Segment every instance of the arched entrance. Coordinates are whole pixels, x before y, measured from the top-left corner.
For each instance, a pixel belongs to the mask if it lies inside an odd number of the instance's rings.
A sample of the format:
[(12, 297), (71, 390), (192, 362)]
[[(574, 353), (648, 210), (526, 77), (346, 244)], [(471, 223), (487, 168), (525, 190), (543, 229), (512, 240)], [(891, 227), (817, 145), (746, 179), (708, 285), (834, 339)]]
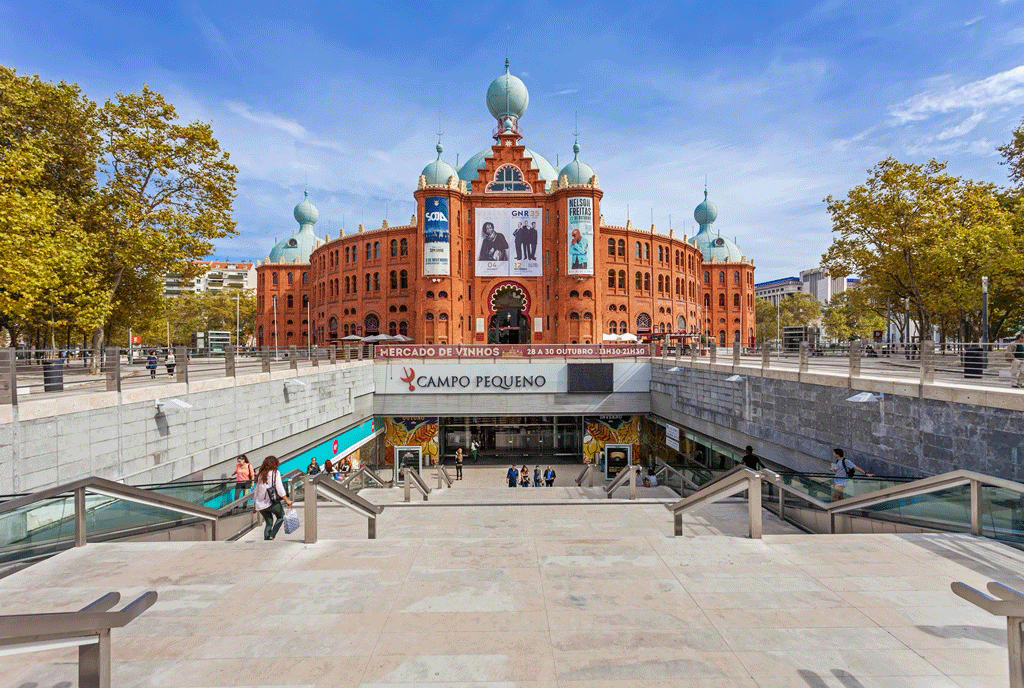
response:
[(492, 290), (488, 302), (491, 315), (488, 327), (488, 343), (497, 344), (525, 344), (531, 342), (531, 333), (529, 323), (529, 296), (521, 286), (515, 283), (501, 283)]

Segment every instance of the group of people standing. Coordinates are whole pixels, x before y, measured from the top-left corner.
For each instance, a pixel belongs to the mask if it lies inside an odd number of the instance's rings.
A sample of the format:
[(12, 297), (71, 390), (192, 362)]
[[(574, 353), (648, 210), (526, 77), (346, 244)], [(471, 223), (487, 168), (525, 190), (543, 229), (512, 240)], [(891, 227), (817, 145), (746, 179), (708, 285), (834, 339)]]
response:
[[(510, 488), (531, 486), (531, 475), (528, 466), (523, 465), (520, 469), (513, 465), (508, 471), (506, 477), (507, 483)], [(543, 486), (552, 487), (556, 478), (556, 474), (550, 465), (542, 474), (539, 466), (535, 466), (532, 476), (532, 487), (539, 487)]]
[(322, 468), (317, 462), (314, 456), (306, 470), (307, 475), (313, 476), (323, 472), (335, 480), (343, 479), (351, 473), (353, 467), (351, 460), (347, 457), (335, 463), (331, 459), (327, 459)]
[[(151, 378), (155, 378), (157, 373), (158, 363), (156, 352), (151, 350), (147, 357), (147, 362), (146, 366), (150, 373)], [(168, 349), (164, 363), (168, 376), (173, 376), (175, 371), (176, 363), (173, 349)]]

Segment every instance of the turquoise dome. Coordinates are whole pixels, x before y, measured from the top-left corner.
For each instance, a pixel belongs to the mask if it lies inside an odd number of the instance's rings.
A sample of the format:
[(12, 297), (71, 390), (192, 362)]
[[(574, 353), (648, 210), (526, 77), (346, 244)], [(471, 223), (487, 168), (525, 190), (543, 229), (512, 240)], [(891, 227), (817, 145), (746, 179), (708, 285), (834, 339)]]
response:
[(295, 219), (300, 225), (314, 225), (318, 220), (318, 211), (314, 205), (308, 201), (308, 191), (304, 191), (304, 200), (295, 206), (293, 213)]
[(487, 92), (487, 103), (489, 111), (496, 119), (500, 120), (507, 116), (521, 118), (527, 109), (529, 101), (528, 91), (524, 83), (518, 78), (509, 73), (509, 63), (506, 59), (506, 72), (494, 80), (490, 85)]
[(564, 166), (559, 174), (559, 179), (563, 176), (567, 177), (567, 180), (570, 185), (577, 185), (590, 184), (592, 178), (595, 174), (592, 168), (588, 165), (578, 160), (578, 156), (580, 149), (578, 142), (573, 145), (574, 159)]
[(443, 151), (442, 143), (438, 142), (436, 149), (438, 156), (436, 160), (425, 167), (421, 173), (426, 179), (425, 183), (428, 185), (447, 185), (450, 177), (454, 177), (459, 178), (458, 173), (453, 166), (441, 160), (441, 155)]
[[(479, 170), (486, 166), (485, 160), (494, 156), (491, 147), (477, 153), (464, 163), (458, 171), (459, 178), (466, 181), (471, 190), (472, 183), (477, 179)], [(547, 188), (551, 189), (551, 184), (558, 180), (558, 174), (554, 167), (540, 154), (530, 149), (524, 149), (524, 157), (530, 159), (534, 168), (538, 170), (540, 178), (548, 182)]]
[(308, 263), (312, 252), (319, 241), (313, 233), (313, 225), (318, 221), (318, 211), (314, 205), (308, 201), (308, 192), (306, 192), (304, 200), (294, 207), (293, 215), (300, 226), (299, 232), (287, 239), (280, 241), (273, 247), (268, 256), (269, 262), (276, 263)]
[(700, 229), (692, 241), (702, 252), (704, 262), (740, 262), (743, 258), (742, 252), (735, 242), (712, 232), (711, 228), (718, 215), (718, 210), (715, 204), (707, 199), (707, 192), (705, 189), (705, 200), (697, 206), (694, 212), (695, 219), (700, 225)]
[(707, 198), (707, 191), (705, 188), (704, 197), (704, 201), (697, 206), (694, 211), (694, 218), (697, 223), (702, 226), (706, 224), (710, 225), (717, 219), (718, 213), (717, 206)]

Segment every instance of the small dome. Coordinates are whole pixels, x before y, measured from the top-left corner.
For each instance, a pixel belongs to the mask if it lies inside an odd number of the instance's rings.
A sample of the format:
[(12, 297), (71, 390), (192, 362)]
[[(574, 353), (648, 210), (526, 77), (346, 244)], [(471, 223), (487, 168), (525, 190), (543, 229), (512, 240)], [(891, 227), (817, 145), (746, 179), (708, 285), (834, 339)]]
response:
[(697, 223), (702, 226), (714, 223), (718, 215), (718, 210), (716, 205), (707, 198), (708, 194), (705, 188), (704, 197), (704, 201), (697, 206), (694, 211), (694, 218)]
[(592, 178), (595, 174), (592, 168), (588, 165), (578, 160), (578, 156), (580, 149), (578, 142), (573, 145), (574, 159), (561, 169), (558, 177), (566, 176), (569, 184), (574, 185), (590, 184)]
[(318, 220), (318, 211), (314, 205), (308, 201), (308, 191), (304, 191), (304, 200), (295, 206), (293, 213), (295, 220), (301, 225), (314, 225)]
[(443, 148), (442, 144), (438, 142), (436, 149), (438, 156), (436, 160), (425, 167), (421, 173), (426, 179), (426, 185), (446, 185), (450, 177), (454, 176), (458, 179), (459, 175), (455, 168), (441, 159)]
[(500, 120), (507, 116), (521, 118), (527, 109), (529, 101), (528, 91), (524, 83), (518, 78), (509, 73), (509, 63), (506, 59), (506, 73), (495, 79), (490, 85), (487, 92), (487, 103), (489, 111), (496, 119)]

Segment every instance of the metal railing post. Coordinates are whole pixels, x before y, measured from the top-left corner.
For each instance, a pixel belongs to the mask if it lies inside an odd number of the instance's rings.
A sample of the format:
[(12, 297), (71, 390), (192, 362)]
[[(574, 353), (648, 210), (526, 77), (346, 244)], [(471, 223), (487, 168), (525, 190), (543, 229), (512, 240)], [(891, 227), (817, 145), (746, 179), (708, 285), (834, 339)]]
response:
[(766, 370), (770, 368), (770, 348), (767, 342), (762, 342), (762, 359), (761, 364), (762, 370)]
[(175, 359), (175, 372), (176, 382), (183, 383), (188, 383), (189, 361), (189, 356), (188, 347), (183, 346), (174, 347)]
[(313, 367), (319, 367), (319, 362), (318, 347), (315, 346), (309, 349), (309, 354), (310, 362)]
[(337, 344), (331, 344), (329, 350), (329, 360), (331, 365), (335, 365), (337, 361)]
[[(629, 479), (629, 483), (630, 487), (629, 492), (629, 500), (635, 500), (637, 495), (636, 476), (635, 472), (631, 472)], [(631, 465), (626, 468), (631, 468), (634, 466)]]
[(801, 341), (799, 344), (799, 372), (804, 373), (808, 371), (809, 355), (809, 345), (807, 341)]
[(106, 377), (106, 391), (112, 391), (121, 392), (120, 364), (120, 350), (116, 347), (106, 347), (104, 351), (105, 352), (103, 369)]
[(236, 377), (236, 345), (230, 343), (225, 349), (225, 355), (224, 359), (225, 363), (225, 377)]
[(110, 628), (100, 630), (97, 634), (97, 642), (79, 646), (78, 672), (79, 676), (78, 685), (82, 688), (111, 688), (111, 637)]
[(970, 508), (971, 530), (972, 535), (978, 536), (982, 536), (982, 506), (981, 483), (976, 480), (970, 480)]
[(15, 348), (0, 348), (0, 405), (17, 405), (17, 381)]
[(753, 477), (748, 479), (748, 503), (749, 537), (752, 539), (762, 539), (762, 502), (761, 481), (760, 477)]
[(920, 367), (920, 385), (934, 384), (935, 367), (934, 362), (934, 343), (930, 340), (921, 340), (920, 345), (920, 357), (919, 361)]
[(376, 539), (376, 525), (377, 521), (376, 516), (368, 517), (368, 539)]
[(303, 487), (304, 513), (304, 544), (315, 544), (318, 539), (318, 533), (317, 490), (317, 485), (305, 476), (299, 476), (299, 484)]
[(850, 343), (849, 358), (849, 378), (859, 378), (861, 374), (861, 345), (860, 341), (854, 341)]
[(75, 536), (75, 547), (80, 547), (85, 546), (87, 539), (86, 507), (85, 500), (85, 488), (77, 488), (74, 493), (74, 519), (75, 526), (74, 530)]
[(697, 362), (698, 352), (699, 343), (692, 343), (691, 346), (691, 355), (690, 353), (691, 361), (691, 366), (695, 367)]
[(715, 364), (717, 359), (717, 342), (712, 342), (709, 347), (709, 361), (711, 364)]
[(674, 512), (674, 534), (676, 537), (680, 537), (683, 535), (683, 531), (682, 512)]
[(683, 349), (683, 345), (681, 340), (676, 342), (675, 351), (675, 359), (677, 363), (680, 361), (682, 354)]
[(741, 362), (741, 346), (739, 342), (734, 342), (733, 347), (733, 352), (732, 356), (733, 360), (733, 366), (738, 367)]
[(403, 467), (401, 470), (404, 486), (404, 502), (411, 502), (411, 490), (410, 479), (408, 473), (408, 467)]
[(289, 368), (293, 370), (297, 370), (297, 348), (295, 345), (291, 345), (288, 352)]
[(269, 346), (264, 346), (261, 352), (262, 372), (267, 373), (271, 372), (271, 360), (270, 356), (271, 350)]

